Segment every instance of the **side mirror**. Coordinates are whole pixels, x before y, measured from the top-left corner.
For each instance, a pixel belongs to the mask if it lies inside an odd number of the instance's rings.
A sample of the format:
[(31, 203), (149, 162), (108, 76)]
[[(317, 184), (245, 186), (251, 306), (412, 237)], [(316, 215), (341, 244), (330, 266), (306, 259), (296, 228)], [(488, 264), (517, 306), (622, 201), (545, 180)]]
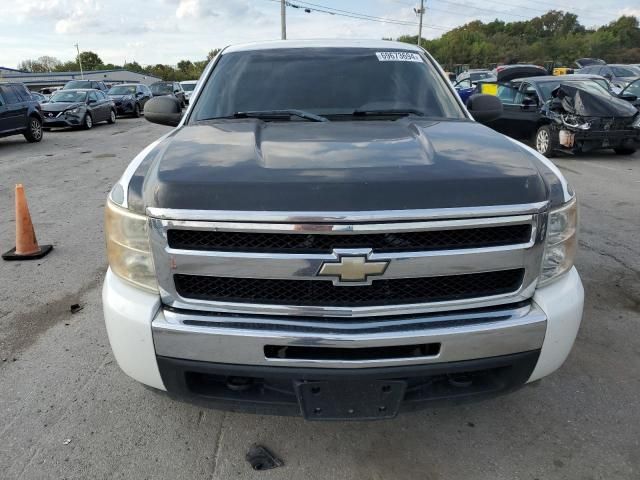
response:
[(178, 125), (182, 117), (182, 110), (179, 102), (176, 98), (167, 96), (161, 96), (150, 99), (145, 105), (144, 116), (150, 122), (174, 127)]
[(89, 106), (90, 105), (97, 103), (97, 101), (93, 99), (89, 99), (88, 102)]
[(502, 116), (503, 110), (503, 106), (500, 100), (496, 96), (484, 94), (473, 94), (467, 101), (467, 108), (477, 122), (482, 123), (487, 123), (497, 119)]

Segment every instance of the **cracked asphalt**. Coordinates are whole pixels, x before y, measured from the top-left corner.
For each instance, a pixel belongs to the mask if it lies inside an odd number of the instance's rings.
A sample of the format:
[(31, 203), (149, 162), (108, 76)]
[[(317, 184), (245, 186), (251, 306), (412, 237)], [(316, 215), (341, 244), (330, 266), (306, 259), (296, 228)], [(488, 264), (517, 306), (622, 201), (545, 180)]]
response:
[[(14, 242), (13, 185), (24, 183), (39, 242), (55, 244), (52, 255), (35, 262), (0, 262), (0, 478), (5, 479), (330, 479), (528, 479), (640, 479), (640, 153), (624, 158), (607, 152), (555, 159), (578, 193), (581, 211), (580, 249), (576, 262), (586, 288), (586, 311), (575, 347), (563, 368), (541, 382), (505, 397), (470, 405), (441, 408), (403, 415), (392, 421), (369, 423), (309, 423), (293, 418), (226, 413), (175, 402), (136, 383), (120, 371), (111, 354), (101, 313), (100, 288), (105, 269), (102, 211), (107, 192), (139, 150), (169, 129), (137, 119), (119, 119), (115, 125), (99, 125), (89, 132), (65, 130), (46, 132), (43, 142), (32, 146), (19, 137), (0, 138), (0, 251), (10, 250)], [(243, 457), (253, 442), (262, 443), (283, 459), (286, 466), (267, 472), (253, 472)], [(78, 303), (84, 308), (73, 315), (69, 306)]]

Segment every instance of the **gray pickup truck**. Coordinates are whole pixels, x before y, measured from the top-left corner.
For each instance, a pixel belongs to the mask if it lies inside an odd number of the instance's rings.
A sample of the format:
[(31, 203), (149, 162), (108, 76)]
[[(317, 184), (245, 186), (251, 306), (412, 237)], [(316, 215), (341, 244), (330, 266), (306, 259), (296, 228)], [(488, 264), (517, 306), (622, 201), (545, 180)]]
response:
[(390, 418), (402, 411), (502, 394), (549, 375), (563, 363), (571, 349), (581, 321), (584, 292), (573, 262), (577, 241), (577, 208), (575, 195), (557, 168), (539, 153), (480, 124), (501, 115), (497, 98), (475, 94), (465, 108), (436, 62), (421, 48), (395, 41), (282, 41), (227, 47), (211, 62), (196, 86), (186, 113), (172, 97), (150, 99), (144, 111), (147, 120), (177, 127), (139, 153), (110, 192), (106, 208), (106, 231), (109, 266), (103, 289), (105, 323), (114, 355), (123, 371), (140, 382), (181, 399), (225, 409), (299, 415), (315, 420)]

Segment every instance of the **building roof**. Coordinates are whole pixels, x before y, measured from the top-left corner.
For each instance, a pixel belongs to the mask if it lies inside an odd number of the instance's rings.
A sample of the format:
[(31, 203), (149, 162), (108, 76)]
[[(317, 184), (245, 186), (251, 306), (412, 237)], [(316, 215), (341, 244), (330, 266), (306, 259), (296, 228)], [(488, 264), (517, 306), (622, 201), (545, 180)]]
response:
[(103, 74), (107, 73), (120, 72), (127, 72), (137, 74), (144, 76), (153, 76), (144, 73), (140, 73), (125, 69), (111, 69), (109, 70), (87, 70), (82, 72), (78, 71), (54, 72), (40, 72), (36, 73), (30, 72), (25, 72), (17, 70), (13, 70), (17, 74), (10, 74), (10, 76), (28, 76), (33, 78), (42, 77), (67, 76), (73, 76)]
[(7, 67), (0, 66), (0, 70), (13, 72), (20, 73), (26, 73), (24, 71)]
[(280, 40), (260, 42), (256, 42), (233, 45), (223, 49), (222, 54), (244, 51), (291, 48), (374, 48), (382, 50), (408, 50), (418, 52), (422, 51), (421, 47), (415, 45), (402, 42), (374, 39), (312, 39), (308, 40)]

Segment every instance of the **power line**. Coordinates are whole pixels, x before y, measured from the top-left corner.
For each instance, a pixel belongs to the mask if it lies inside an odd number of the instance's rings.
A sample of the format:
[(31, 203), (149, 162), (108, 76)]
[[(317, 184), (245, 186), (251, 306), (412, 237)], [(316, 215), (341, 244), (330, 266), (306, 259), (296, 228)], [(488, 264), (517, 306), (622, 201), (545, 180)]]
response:
[(303, 8), (318, 12), (327, 13), (333, 15), (344, 16), (352, 18), (375, 21), (383, 23), (391, 23), (412, 26), (417, 26), (417, 22), (412, 22), (405, 20), (387, 18), (374, 16), (357, 12), (338, 9), (305, 1), (295, 1), (297, 3), (287, 2), (287, 5), (294, 8)]
[[(503, 11), (498, 11), (476, 6), (471, 4), (467, 4), (459, 3), (448, 0), (440, 0), (440, 2), (453, 5), (457, 7), (463, 7), (485, 12), (498, 16), (509, 16), (527, 19), (531, 19), (531, 16), (524, 15), (516, 13)], [(497, 0), (484, 0), (483, 3), (490, 3), (534, 12), (538, 16), (542, 16), (550, 10), (538, 9)], [(573, 10), (584, 10), (577, 7), (567, 8), (545, 3), (546, 5), (550, 5), (555, 10), (562, 10), (569, 13)], [(579, 14), (582, 18), (600, 21), (605, 20), (603, 15), (598, 16)], [(432, 7), (428, 7), (429, 10), (458, 15), (461, 12), (440, 9)], [(399, 0), (390, 0), (396, 3), (407, 6), (412, 6), (412, 4)], [(544, 3), (537, 0), (536, 3)]]

